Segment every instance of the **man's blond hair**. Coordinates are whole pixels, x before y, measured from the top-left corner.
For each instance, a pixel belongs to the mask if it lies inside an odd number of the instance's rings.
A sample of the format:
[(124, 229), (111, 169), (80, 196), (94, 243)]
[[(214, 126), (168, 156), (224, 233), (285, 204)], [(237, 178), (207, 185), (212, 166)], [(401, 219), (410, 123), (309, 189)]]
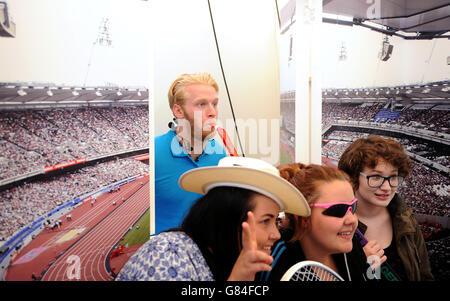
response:
[(191, 84), (204, 84), (212, 86), (218, 93), (218, 86), (216, 82), (209, 73), (203, 72), (202, 73), (186, 74), (182, 74), (174, 81), (170, 87), (168, 94), (169, 105), (171, 110), (175, 104), (183, 105), (185, 101), (186, 95), (185, 91), (185, 87)]

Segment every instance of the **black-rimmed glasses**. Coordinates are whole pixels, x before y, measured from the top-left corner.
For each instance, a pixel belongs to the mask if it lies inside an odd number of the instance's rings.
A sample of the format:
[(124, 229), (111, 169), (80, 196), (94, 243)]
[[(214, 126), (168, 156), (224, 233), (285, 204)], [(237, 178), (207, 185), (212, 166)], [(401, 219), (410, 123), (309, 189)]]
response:
[(361, 172), (359, 173), (367, 179), (368, 186), (372, 188), (378, 188), (382, 186), (386, 180), (387, 180), (390, 186), (393, 187), (397, 187), (403, 182), (404, 178), (403, 176), (397, 175), (393, 175), (389, 177), (385, 177), (378, 175), (373, 175), (369, 176)]

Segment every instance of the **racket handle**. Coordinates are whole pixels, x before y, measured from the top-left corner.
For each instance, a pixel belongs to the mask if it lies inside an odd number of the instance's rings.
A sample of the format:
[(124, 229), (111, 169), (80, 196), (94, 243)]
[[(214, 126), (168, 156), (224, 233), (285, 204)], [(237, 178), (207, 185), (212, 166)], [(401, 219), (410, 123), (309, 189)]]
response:
[[(395, 271), (388, 263), (386, 260), (381, 266), (381, 270), (382, 274), (386, 277), (387, 280), (392, 281), (400, 281), (401, 279)], [(358, 228), (356, 228), (355, 233), (358, 237), (360, 240), (361, 246), (365, 246), (368, 242), (368, 241)]]
[(364, 247), (368, 242), (368, 241), (362, 233), (358, 228), (357, 228), (356, 227), (355, 234), (359, 236), (358, 237), (360, 241), (361, 245), (362, 246)]

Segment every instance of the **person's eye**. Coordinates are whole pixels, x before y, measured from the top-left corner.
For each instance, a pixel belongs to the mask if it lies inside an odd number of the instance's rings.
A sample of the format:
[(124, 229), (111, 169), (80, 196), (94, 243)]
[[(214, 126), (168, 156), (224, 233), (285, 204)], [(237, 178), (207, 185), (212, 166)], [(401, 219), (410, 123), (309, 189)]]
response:
[(260, 222), (264, 225), (269, 225), (271, 223), (272, 219), (270, 218), (268, 218), (263, 220)]

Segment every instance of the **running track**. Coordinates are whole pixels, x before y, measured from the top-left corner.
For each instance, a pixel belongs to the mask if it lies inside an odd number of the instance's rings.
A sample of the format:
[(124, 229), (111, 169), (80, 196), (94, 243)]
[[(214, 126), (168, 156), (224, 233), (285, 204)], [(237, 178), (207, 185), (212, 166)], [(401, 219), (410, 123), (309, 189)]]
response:
[[(42, 280), (47, 281), (77, 280), (86, 281), (108, 281), (113, 280), (106, 267), (106, 259), (110, 251), (129, 229), (149, 207), (149, 183), (147, 182), (141, 188), (124, 203), (116, 202), (118, 207), (89, 232), (54, 262), (44, 275)], [(80, 273), (76, 274), (77, 261), (68, 260), (71, 255), (79, 256), (79, 267)], [(69, 275), (72, 279), (68, 279), (68, 271)]]
[[(66, 262), (70, 255), (79, 255), (80, 269), (80, 278), (76, 277), (72, 280), (112, 280), (106, 270), (105, 263), (106, 258), (111, 249), (120, 239), (132, 225), (149, 208), (149, 193), (148, 176), (121, 186), (120, 192), (107, 193), (99, 197), (93, 207), (88, 203), (82, 205), (70, 212), (73, 216), (73, 221), (64, 220), (62, 228), (54, 231), (44, 230), (26, 246), (8, 269), (6, 280), (31, 280), (31, 272), (39, 276), (43, 270), (47, 270), (42, 280), (68, 280), (66, 273), (60, 273), (60, 268), (67, 270), (74, 265)], [(20, 260), (29, 252), (37, 249), (44, 250), (33, 258), (29, 262), (20, 264)], [(70, 231), (81, 232), (70, 237)], [(111, 205), (115, 199), (116, 205)], [(61, 240), (66, 234), (66, 240)], [(126, 201), (122, 202), (123, 197)]]

